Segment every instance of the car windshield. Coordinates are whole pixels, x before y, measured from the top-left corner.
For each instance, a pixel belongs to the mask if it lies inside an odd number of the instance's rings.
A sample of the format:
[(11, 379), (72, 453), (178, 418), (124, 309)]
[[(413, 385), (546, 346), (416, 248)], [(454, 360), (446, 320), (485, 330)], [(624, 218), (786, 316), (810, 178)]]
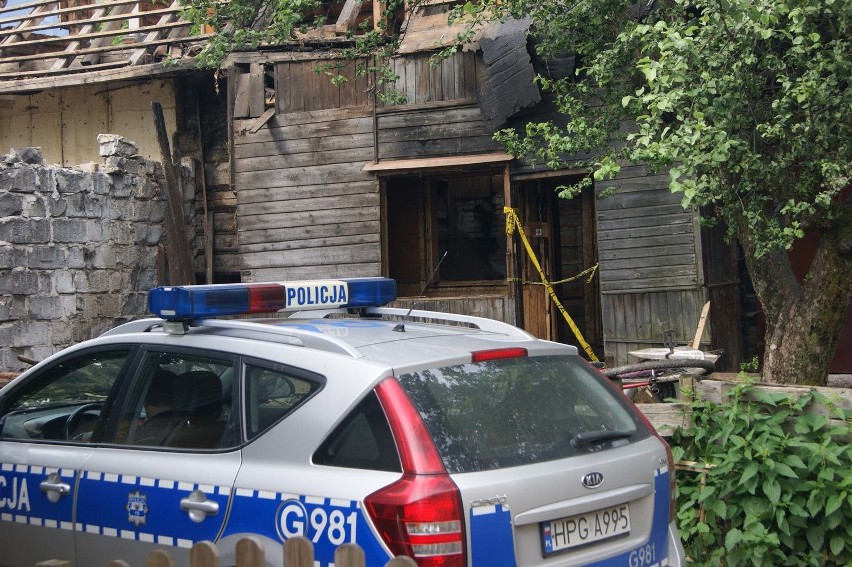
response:
[(482, 471), (553, 460), (624, 445), (646, 437), (650, 434), (628, 407), (629, 401), (618, 394), (575, 356), (538, 356), (503, 359), (424, 370), (400, 375), (398, 379), (419, 411), (433, 437), (447, 469), (451, 473)]

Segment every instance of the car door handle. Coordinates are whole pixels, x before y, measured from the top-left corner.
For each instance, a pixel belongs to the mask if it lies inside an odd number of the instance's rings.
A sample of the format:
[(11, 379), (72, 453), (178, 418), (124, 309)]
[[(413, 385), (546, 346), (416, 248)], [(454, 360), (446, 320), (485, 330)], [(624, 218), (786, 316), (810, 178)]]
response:
[(40, 490), (47, 495), (46, 496), (50, 502), (54, 503), (58, 502), (61, 497), (70, 493), (71, 489), (70, 484), (63, 482), (61, 477), (56, 473), (51, 473), (45, 480), (40, 483)]
[(199, 490), (192, 492), (189, 496), (180, 500), (180, 509), (188, 513), (192, 521), (199, 523), (205, 519), (207, 515), (216, 515), (219, 510), (219, 503), (207, 499), (205, 493)]

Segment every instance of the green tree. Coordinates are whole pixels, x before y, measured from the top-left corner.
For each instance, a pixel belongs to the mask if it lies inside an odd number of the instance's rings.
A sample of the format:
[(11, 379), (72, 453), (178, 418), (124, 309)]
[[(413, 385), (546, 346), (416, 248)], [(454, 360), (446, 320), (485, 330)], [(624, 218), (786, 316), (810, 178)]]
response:
[[(554, 94), (567, 121), (564, 125), (530, 124), (524, 132), (507, 131), (500, 134), (513, 153), (555, 165), (576, 152), (597, 151), (600, 158), (590, 166), (597, 179), (615, 174), (624, 158), (669, 171), (671, 191), (681, 193), (683, 206), (701, 206), (707, 217), (723, 222), (729, 237), (743, 247), (746, 264), (766, 317), (765, 379), (789, 383), (824, 383), (852, 297), (852, 216), (850, 174), (852, 167), (852, 96), (848, 83), (852, 74), (852, 4), (847, 0), (675, 0), (637, 3), (611, 0), (581, 0), (565, 3), (558, 0), (519, 1), (482, 7), (481, 17), (530, 15), (542, 55), (575, 52), (580, 63), (577, 77), (541, 84)], [(796, 279), (787, 254), (792, 244), (810, 231), (819, 235), (818, 249), (804, 283)], [(631, 126), (623, 144), (611, 143), (625, 123)]]
[[(633, 160), (670, 173), (670, 190), (681, 194), (683, 206), (700, 206), (705, 220), (722, 222), (730, 239), (741, 244), (749, 273), (767, 319), (763, 374), (769, 380), (791, 383), (823, 383), (852, 299), (852, 216), (850, 174), (852, 167), (852, 95), (848, 86), (852, 71), (852, 5), (849, 0), (592, 0), (482, 0), (457, 6), (455, 14), (476, 22), (529, 17), (540, 56), (576, 54), (577, 75), (561, 80), (537, 78), (542, 89), (555, 99), (563, 121), (527, 124), (522, 131), (506, 130), (497, 134), (514, 155), (553, 167), (579, 165), (571, 156), (591, 153), (598, 157), (584, 163), (596, 180), (616, 175), (621, 164)], [(234, 0), (211, 7), (210, 0), (193, 0), (197, 19), (234, 11), (257, 29), (257, 22), (266, 18), (264, 41), (290, 38), (306, 8), (316, 9), (311, 0), (278, 0), (270, 5), (259, 0)], [(794, 242), (808, 233), (818, 234), (818, 250), (804, 282), (795, 277), (787, 254)], [(353, 45), (352, 56), (395, 46), (394, 38), (382, 30), (362, 35)], [(242, 31), (243, 22), (210, 49), (218, 56), (246, 39), (259, 40), (259, 36)], [(387, 16), (398, 14), (399, 0), (386, 3)], [(261, 19), (262, 5), (275, 8)]]

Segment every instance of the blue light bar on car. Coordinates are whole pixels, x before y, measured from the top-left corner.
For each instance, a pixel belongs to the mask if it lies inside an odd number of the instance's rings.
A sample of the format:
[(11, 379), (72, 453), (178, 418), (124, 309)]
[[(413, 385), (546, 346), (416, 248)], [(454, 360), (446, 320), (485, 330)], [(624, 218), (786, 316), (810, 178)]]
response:
[(299, 310), (367, 307), (384, 305), (396, 299), (396, 281), (388, 278), (375, 277), (326, 280), (233, 284), (195, 285), (160, 287), (150, 290), (148, 294), (148, 305), (151, 312), (166, 320), (188, 320), (217, 316), (268, 313), (284, 310)]

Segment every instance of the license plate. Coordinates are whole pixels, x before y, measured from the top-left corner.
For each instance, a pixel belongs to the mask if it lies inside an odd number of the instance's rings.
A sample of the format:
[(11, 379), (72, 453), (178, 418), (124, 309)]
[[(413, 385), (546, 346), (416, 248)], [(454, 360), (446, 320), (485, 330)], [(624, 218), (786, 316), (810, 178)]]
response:
[(630, 533), (630, 523), (629, 508), (627, 504), (541, 523), (544, 555), (546, 555)]

